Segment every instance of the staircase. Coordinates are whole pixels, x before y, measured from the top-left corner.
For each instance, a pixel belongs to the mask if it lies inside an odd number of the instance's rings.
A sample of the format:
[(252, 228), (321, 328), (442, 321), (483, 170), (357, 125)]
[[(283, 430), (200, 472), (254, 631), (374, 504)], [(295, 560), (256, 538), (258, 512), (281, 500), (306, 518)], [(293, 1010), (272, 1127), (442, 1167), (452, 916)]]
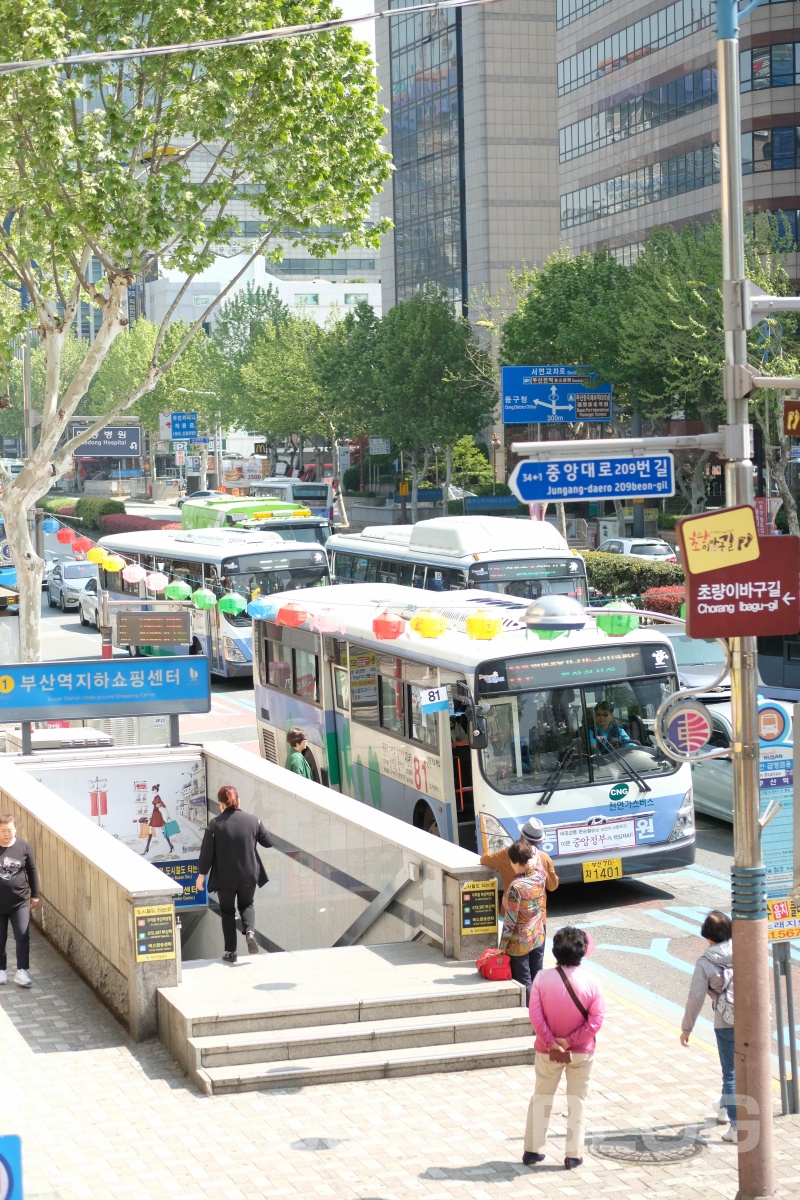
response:
[[(215, 1095), (248, 1091), (513, 1065), (533, 1062), (533, 1037), (521, 987), (514, 982), (482, 982), (471, 964), (445, 962), (439, 955), (436, 976), (427, 986), (413, 990), (388, 977), (383, 995), (377, 994), (381, 980), (362, 976), (362, 996), (336, 996), (336, 983), (318, 986), (315, 1002), (308, 996), (268, 1001), (256, 1008), (231, 1008), (178, 1014), (176, 1004), (182, 987), (159, 993), (160, 1035), (200, 1090)], [(295, 955), (269, 955), (257, 961), (263, 975), (265, 963), (332, 953), (310, 951)], [(368, 947), (355, 947), (332, 952), (341, 955), (368, 952)], [(216, 973), (218, 964), (207, 964)]]

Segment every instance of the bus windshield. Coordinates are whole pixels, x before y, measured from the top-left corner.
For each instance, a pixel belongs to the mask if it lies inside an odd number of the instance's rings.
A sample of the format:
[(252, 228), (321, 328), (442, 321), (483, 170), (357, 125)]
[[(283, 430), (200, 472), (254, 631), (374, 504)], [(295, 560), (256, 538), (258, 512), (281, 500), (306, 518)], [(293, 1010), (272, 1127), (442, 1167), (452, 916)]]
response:
[(585, 604), (588, 600), (587, 582), (582, 561), (574, 556), (558, 560), (535, 559), (476, 564), (469, 569), (469, 586), (487, 591), (492, 591), (532, 600), (542, 595), (570, 595)]
[[(284, 553), (273, 551), (268, 554), (246, 555), (225, 560), (222, 565), (223, 576), (221, 586), (215, 589), (220, 594), (231, 589), (247, 597), (248, 601), (258, 596), (328, 584), (329, 576), (326, 555), (320, 550), (306, 552), (296, 551)], [(245, 612), (233, 618), (233, 623), (249, 625), (252, 619)]]
[[(677, 688), (670, 654), (661, 647), (621, 647), (619, 652), (592, 651), (488, 664), (490, 669), (478, 669), (478, 693), (488, 705), (488, 748), (481, 752), (481, 767), (488, 782), (500, 793), (548, 792), (600, 783), (607, 784), (673, 773), (679, 766), (659, 752), (653, 734), (655, 714), (665, 697)], [(591, 673), (596, 677), (591, 682), (580, 679)]]

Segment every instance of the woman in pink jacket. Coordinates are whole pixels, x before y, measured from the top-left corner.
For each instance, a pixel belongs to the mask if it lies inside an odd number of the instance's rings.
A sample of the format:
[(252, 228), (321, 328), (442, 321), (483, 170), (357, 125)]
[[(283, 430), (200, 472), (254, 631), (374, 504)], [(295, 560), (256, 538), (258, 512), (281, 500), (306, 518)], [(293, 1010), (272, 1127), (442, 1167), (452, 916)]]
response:
[(566, 1071), (567, 1123), (564, 1166), (568, 1170), (581, 1166), (585, 1134), (585, 1107), (595, 1047), (595, 1037), (604, 1022), (604, 1003), (600, 986), (588, 970), (581, 965), (589, 944), (587, 933), (577, 928), (569, 926), (558, 930), (551, 946), (558, 967), (541, 971), (533, 981), (529, 1006), (530, 1019), (535, 1033), (535, 1091), (530, 1099), (522, 1160), (524, 1165), (531, 1166), (544, 1160), (547, 1132), (555, 1095), (562, 1073)]

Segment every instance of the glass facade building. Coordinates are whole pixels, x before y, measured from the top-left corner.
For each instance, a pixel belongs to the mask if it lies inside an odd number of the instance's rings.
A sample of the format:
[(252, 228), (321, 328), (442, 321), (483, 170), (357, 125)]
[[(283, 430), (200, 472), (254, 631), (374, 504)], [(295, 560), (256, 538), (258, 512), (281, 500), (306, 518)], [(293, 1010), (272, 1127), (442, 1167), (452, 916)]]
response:
[[(456, 303), (464, 303), (468, 294), (466, 254), (461, 19), (459, 9), (394, 17), (389, 21), (392, 150), (394, 159), (393, 194), (395, 299), (404, 300), (429, 281), (444, 288)], [(392, 0), (391, 10), (405, 8), (413, 0)]]

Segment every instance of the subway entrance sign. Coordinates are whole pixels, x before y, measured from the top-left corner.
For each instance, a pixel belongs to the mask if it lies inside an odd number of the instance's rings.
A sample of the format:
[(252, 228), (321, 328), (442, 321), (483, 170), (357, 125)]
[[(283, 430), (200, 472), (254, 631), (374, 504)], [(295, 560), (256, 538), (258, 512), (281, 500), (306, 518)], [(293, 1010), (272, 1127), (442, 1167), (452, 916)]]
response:
[(694, 638), (742, 637), (792, 634), (800, 631), (800, 538), (785, 536), (757, 537), (758, 557), (704, 571), (699, 574), (691, 573), (685, 551), (682, 558), (687, 572), (686, 634)]
[(588, 499), (628, 499), (672, 496), (675, 492), (674, 461), (670, 452), (657, 455), (598, 457), (579, 459), (519, 462), (509, 478), (509, 487), (523, 503)]

